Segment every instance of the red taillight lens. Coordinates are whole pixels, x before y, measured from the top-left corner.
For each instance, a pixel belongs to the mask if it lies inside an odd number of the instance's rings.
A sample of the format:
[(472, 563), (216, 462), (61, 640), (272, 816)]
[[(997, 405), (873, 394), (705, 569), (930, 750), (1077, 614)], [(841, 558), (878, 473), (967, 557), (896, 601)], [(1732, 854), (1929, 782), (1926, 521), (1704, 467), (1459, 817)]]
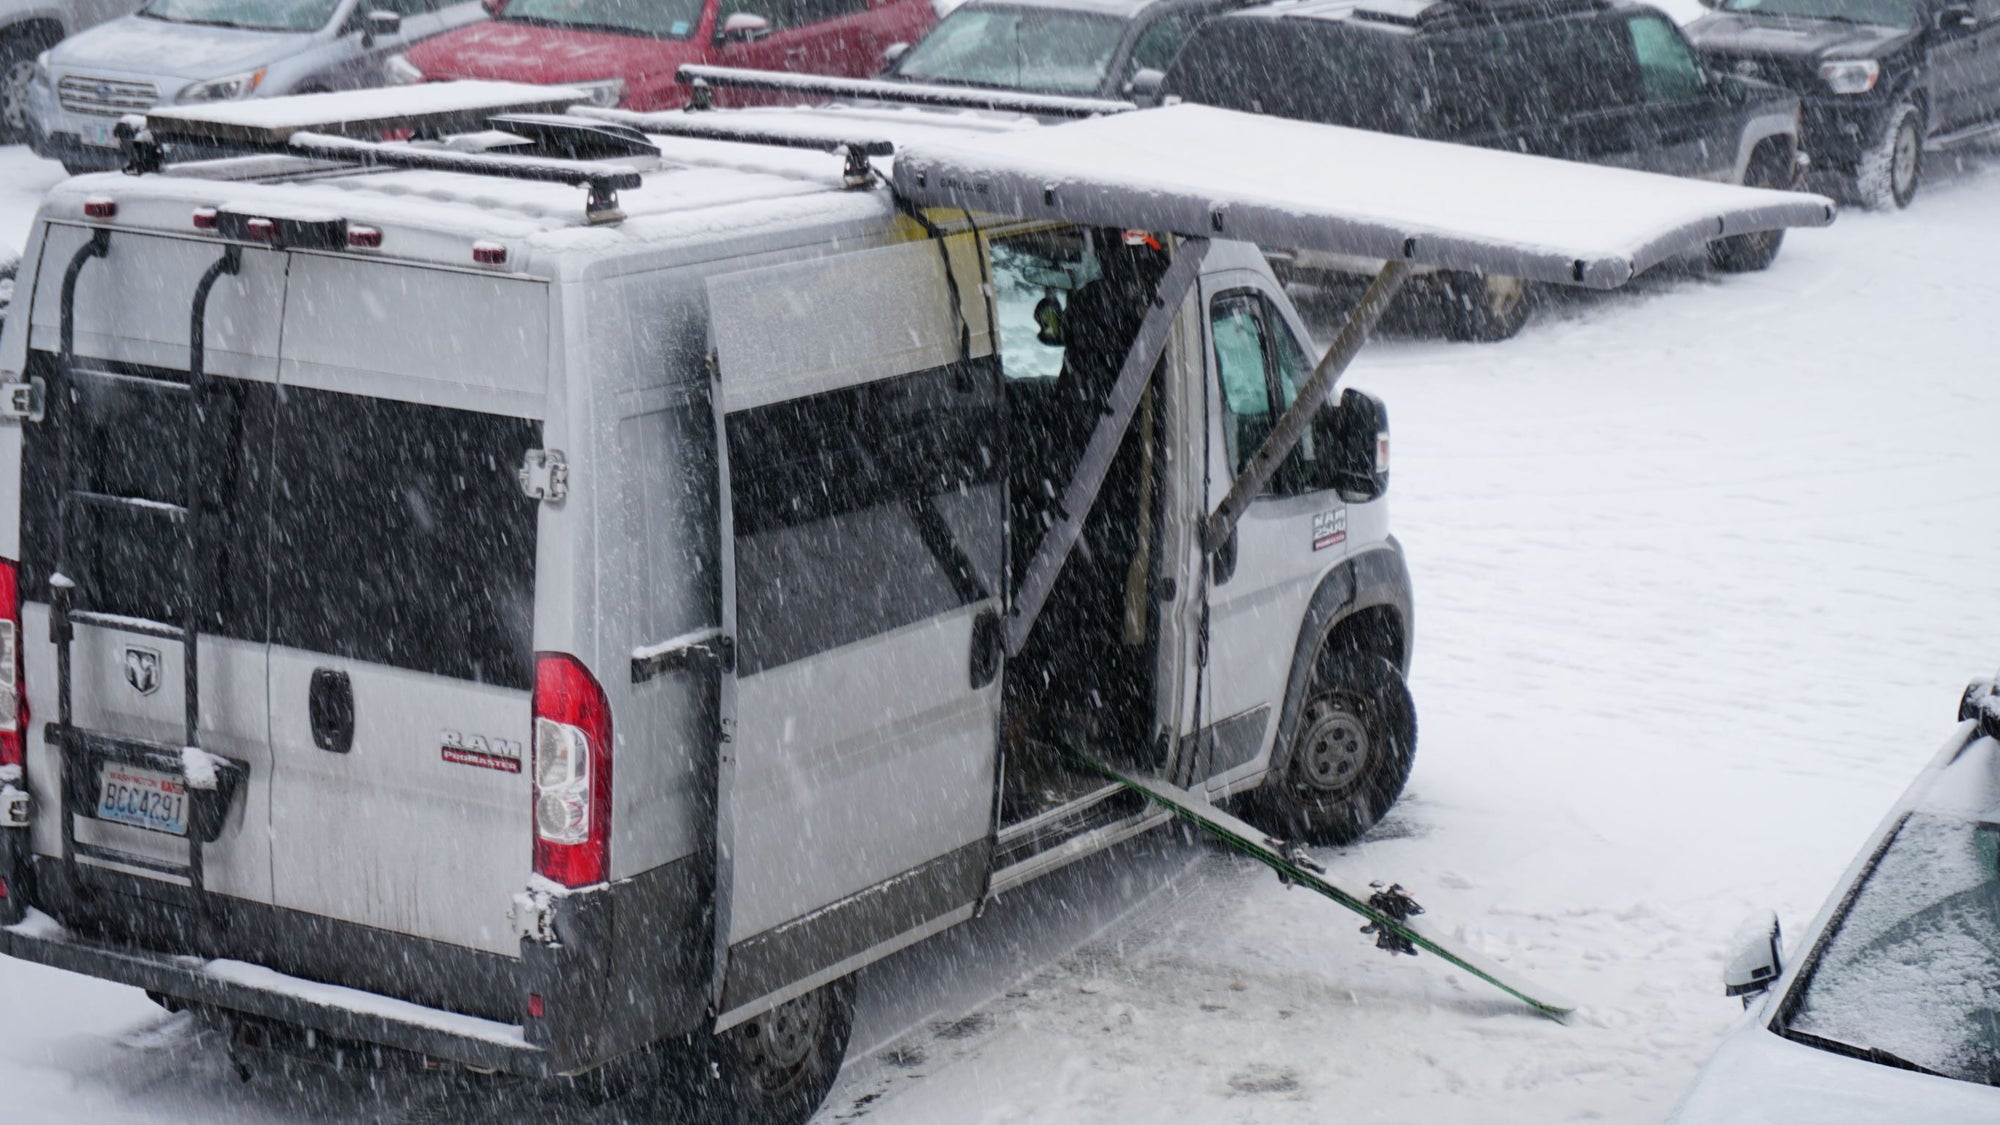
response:
[(508, 255), (507, 247), (503, 244), (486, 241), (476, 241), (472, 248), (472, 256), (475, 263), (487, 265), (501, 265), (506, 263)]
[(279, 231), (277, 223), (267, 218), (250, 218), (244, 227), (248, 237), (254, 239), (268, 241), (275, 241), (278, 237)]
[(83, 202), (83, 212), (87, 218), (106, 219), (114, 218), (117, 213), (117, 205), (114, 200), (107, 197), (90, 197)]
[(199, 207), (192, 212), (191, 224), (196, 230), (212, 231), (217, 229), (219, 224), (219, 212), (217, 208), (211, 207)]
[(538, 653), (533, 698), (533, 782), (536, 872), (564, 886), (579, 887), (608, 880), (612, 769), (611, 753), (612, 725), (608, 701), (600, 685), (577, 658), (564, 653)]
[(0, 767), (20, 767), (24, 765), (24, 737), (29, 721), (22, 670), (21, 639), (21, 615), (17, 565), (11, 560), (0, 560)]
[(356, 225), (347, 228), (347, 242), (349, 247), (369, 249), (378, 248), (382, 246), (382, 231), (378, 228)]

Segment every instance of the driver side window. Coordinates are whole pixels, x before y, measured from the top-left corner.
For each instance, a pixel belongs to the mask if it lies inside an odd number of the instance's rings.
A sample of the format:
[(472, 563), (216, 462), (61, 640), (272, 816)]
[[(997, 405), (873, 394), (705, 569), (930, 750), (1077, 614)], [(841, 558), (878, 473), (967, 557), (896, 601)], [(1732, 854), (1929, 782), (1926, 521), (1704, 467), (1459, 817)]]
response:
[[(1264, 295), (1248, 289), (1219, 295), (1211, 306), (1211, 333), (1224, 413), (1224, 438), (1232, 471), (1241, 473), (1309, 379), (1314, 367), (1289, 327)], [(1267, 487), (1269, 494), (1292, 495), (1313, 490), (1313, 440), (1310, 432), (1296, 447)]]

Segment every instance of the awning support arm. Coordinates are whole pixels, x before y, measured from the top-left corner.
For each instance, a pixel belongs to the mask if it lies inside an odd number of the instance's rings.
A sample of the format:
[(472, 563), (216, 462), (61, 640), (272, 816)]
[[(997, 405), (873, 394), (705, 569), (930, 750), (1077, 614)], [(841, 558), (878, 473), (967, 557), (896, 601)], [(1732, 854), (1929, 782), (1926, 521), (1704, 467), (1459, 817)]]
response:
[(1015, 657), (1021, 650), (1079, 536), (1084, 521), (1096, 499), (1150, 377), (1165, 348), (1182, 304), (1195, 284), (1210, 244), (1206, 239), (1194, 238), (1181, 241), (1171, 264), (1157, 285), (1155, 301), (1143, 320), (1122, 365), (1104, 410), (1063, 492), (1055, 523), (1045, 534), (1024, 571), (1006, 626), (1006, 654)]
[(1201, 538), (1204, 549), (1211, 554), (1226, 542), (1239, 519), (1308, 430), (1333, 387), (1368, 338), (1408, 278), (1411, 268), (1407, 262), (1391, 259), (1383, 265), (1307, 382), (1204, 524)]

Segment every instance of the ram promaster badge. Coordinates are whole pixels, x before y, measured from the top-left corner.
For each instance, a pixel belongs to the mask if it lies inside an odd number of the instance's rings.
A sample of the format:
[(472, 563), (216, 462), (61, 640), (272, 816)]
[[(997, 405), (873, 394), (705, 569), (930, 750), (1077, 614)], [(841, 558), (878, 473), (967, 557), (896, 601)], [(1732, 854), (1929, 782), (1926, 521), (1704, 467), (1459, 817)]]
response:
[[(466, 83), (157, 111), (124, 124), (129, 172), (77, 178), (52, 192), (32, 231), (0, 360), (0, 727), (0, 952), (140, 987), (256, 1043), (350, 1059), (392, 1056), (585, 1086), (673, 1082), (721, 1120), (803, 1122), (826, 1094), (846, 1047), (857, 969), (967, 919), (990, 897), (1235, 793), (1271, 841), (1209, 819), (1296, 872), (1297, 843), (1358, 839), (1396, 800), (1415, 754), (1411, 588), (1386, 512), (1390, 431), (1381, 402), (1333, 383), (1413, 267), (1437, 267), (1604, 288), (1713, 239), (1830, 220), (1828, 201), (1237, 113), (879, 84), (867, 96), (983, 107), (637, 113), (581, 106), (587, 91)], [(1322, 360), (1256, 244), (1360, 255), (1387, 263)], [(707, 76), (826, 94), (811, 79)], [(177, 145), (244, 156), (175, 165)]]

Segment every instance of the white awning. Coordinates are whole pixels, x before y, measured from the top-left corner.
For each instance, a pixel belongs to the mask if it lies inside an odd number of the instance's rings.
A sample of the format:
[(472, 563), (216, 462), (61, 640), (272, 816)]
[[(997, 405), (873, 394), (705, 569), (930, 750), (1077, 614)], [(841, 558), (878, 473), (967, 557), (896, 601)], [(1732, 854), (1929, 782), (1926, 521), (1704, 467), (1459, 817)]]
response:
[(1832, 222), (1836, 207), (1823, 196), (1733, 186), (1189, 105), (1178, 105), (955, 141), (932, 140), (898, 147), (893, 173), (896, 190), (913, 202), (1007, 215), (1249, 241), (1277, 248), (1310, 249), (1599, 288), (1614, 288), (1661, 261), (1717, 237)]

